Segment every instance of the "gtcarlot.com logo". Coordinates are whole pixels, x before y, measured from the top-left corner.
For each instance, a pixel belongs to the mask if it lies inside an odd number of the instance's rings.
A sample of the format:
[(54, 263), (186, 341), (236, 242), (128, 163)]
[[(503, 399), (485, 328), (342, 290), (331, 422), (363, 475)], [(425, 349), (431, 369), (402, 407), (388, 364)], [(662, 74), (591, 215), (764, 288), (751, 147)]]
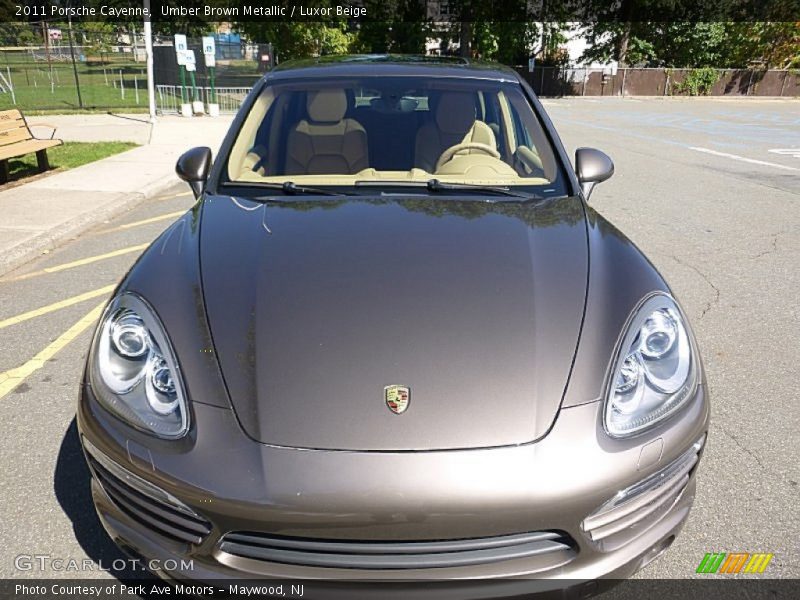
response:
[(763, 573), (774, 556), (772, 553), (706, 553), (696, 570), (696, 573), (711, 574)]
[(20, 571), (53, 571), (57, 572), (68, 571), (72, 572), (93, 571), (121, 571), (130, 570), (137, 571), (148, 570), (152, 572), (162, 571), (193, 570), (193, 559), (168, 559), (164, 560), (152, 559), (146, 561), (130, 558), (121, 558), (115, 559), (110, 563), (105, 563), (101, 560), (97, 561), (87, 558), (55, 557), (48, 554), (23, 554), (15, 557), (14, 564), (15, 568)]

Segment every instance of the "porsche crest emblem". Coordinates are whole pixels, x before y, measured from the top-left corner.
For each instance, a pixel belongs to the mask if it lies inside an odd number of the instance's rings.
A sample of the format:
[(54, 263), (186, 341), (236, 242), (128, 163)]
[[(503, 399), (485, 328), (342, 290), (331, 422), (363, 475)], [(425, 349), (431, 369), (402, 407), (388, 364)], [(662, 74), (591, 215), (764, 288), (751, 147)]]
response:
[(384, 388), (384, 396), (387, 407), (395, 414), (401, 414), (407, 410), (410, 400), (410, 390), (407, 386), (393, 385), (389, 385)]

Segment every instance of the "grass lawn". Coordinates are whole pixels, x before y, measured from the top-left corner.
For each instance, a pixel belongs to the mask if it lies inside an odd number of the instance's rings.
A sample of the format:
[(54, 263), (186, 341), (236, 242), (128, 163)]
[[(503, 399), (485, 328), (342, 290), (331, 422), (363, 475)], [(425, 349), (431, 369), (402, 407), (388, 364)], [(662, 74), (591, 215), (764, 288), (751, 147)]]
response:
[[(80, 142), (66, 142), (62, 145), (48, 149), (47, 153), (51, 169), (68, 169), (83, 165), (134, 148), (137, 144), (126, 142), (96, 142), (92, 143)], [(36, 155), (32, 153), (15, 159), (9, 159), (10, 181), (16, 181), (38, 173)]]

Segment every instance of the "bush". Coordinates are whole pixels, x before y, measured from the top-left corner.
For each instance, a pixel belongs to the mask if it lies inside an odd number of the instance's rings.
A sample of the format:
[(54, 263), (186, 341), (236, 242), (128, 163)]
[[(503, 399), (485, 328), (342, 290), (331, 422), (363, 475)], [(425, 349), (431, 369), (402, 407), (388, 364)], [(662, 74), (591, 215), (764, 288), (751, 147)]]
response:
[(673, 93), (683, 94), (684, 93), (691, 96), (708, 95), (716, 82), (720, 79), (720, 75), (719, 71), (713, 68), (707, 67), (690, 70), (682, 82), (673, 82)]

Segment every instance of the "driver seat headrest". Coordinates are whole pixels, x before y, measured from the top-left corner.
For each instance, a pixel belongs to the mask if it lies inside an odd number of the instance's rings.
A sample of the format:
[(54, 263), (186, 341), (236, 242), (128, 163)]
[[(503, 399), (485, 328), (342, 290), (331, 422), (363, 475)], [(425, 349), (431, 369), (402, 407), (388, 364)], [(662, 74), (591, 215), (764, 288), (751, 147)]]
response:
[(306, 104), (309, 120), (316, 123), (339, 123), (343, 118), (347, 109), (347, 99), (344, 90), (340, 89), (325, 89), (314, 92), (309, 92), (307, 98)]

